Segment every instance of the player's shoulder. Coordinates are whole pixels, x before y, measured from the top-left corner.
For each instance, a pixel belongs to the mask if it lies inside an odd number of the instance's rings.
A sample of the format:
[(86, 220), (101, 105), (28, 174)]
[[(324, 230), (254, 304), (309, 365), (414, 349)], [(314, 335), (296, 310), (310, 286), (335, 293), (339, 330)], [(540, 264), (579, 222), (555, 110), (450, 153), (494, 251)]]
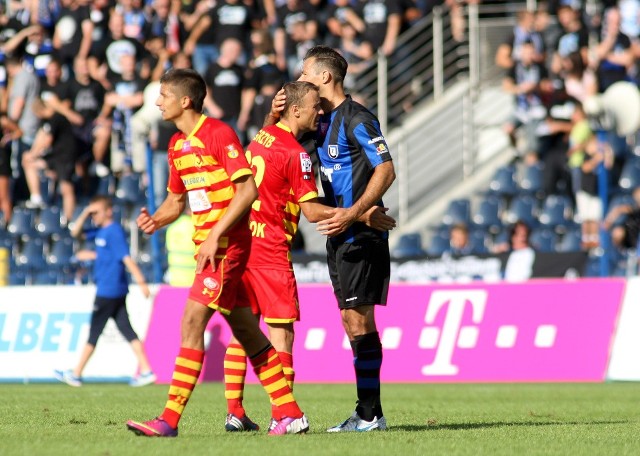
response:
[(370, 111), (366, 107), (349, 97), (348, 97), (342, 105), (338, 109), (339, 114), (343, 117), (344, 121), (350, 125), (355, 126), (364, 123), (378, 122), (377, 117)]

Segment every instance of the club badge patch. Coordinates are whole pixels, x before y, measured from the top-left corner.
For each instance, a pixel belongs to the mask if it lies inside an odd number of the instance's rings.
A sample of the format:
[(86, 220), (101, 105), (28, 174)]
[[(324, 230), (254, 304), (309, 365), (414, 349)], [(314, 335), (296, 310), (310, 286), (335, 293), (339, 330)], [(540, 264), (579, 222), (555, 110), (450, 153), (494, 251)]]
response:
[(226, 148), (228, 157), (234, 159), (238, 157), (239, 156), (239, 152), (236, 147), (235, 145), (231, 144), (224, 147)]
[(301, 169), (303, 173), (308, 173), (312, 171), (312, 162), (310, 157), (306, 152), (302, 152), (301, 151), (300, 156)]
[(335, 159), (339, 156), (339, 152), (338, 147), (337, 145), (329, 145), (328, 148), (328, 154), (331, 158)]

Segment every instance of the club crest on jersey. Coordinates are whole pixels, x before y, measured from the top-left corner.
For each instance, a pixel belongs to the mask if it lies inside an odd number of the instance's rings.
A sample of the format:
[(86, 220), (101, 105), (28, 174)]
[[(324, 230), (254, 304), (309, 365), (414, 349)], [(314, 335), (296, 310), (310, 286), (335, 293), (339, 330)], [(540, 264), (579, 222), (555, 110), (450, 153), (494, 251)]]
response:
[(234, 159), (238, 157), (239, 156), (239, 152), (236, 147), (235, 145), (231, 144), (224, 147), (226, 148), (228, 157)]
[(305, 152), (301, 152), (300, 155), (301, 169), (303, 173), (307, 173), (311, 172), (312, 168), (312, 162), (310, 156)]
[(208, 277), (204, 279), (203, 283), (205, 287), (211, 290), (217, 290), (219, 287), (219, 283), (214, 279), (210, 277)]
[(337, 145), (329, 145), (328, 148), (328, 154), (330, 158), (336, 159), (337, 158), (339, 154), (339, 150)]
[(388, 150), (384, 143), (379, 143), (376, 148), (377, 152), (377, 155), (380, 155), (384, 153), (388, 152)]

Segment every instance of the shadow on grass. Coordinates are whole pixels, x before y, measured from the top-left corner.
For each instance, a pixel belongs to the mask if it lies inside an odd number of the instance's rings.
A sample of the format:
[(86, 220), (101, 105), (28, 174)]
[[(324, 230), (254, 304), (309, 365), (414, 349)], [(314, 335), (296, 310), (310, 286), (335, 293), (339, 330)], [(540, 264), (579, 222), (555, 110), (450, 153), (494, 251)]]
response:
[(551, 421), (544, 422), (540, 421), (532, 422), (493, 422), (471, 423), (428, 424), (422, 425), (402, 425), (392, 426), (390, 430), (396, 430), (410, 432), (420, 432), (434, 430), (468, 430), (519, 426), (524, 427), (549, 426), (565, 426), (588, 425), (599, 425), (626, 424), (631, 422), (627, 420), (607, 421)]

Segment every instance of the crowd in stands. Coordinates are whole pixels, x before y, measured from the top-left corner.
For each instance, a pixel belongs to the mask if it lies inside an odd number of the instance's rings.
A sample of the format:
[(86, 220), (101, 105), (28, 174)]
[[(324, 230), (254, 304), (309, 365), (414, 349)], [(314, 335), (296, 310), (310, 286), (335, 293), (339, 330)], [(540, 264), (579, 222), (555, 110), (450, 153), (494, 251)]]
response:
[[(30, 210), (37, 225), (41, 210), (59, 206), (62, 229), (97, 191), (120, 191), (116, 203), (121, 206), (125, 220), (144, 201), (143, 193), (150, 187), (157, 203), (165, 196), (167, 170), (166, 147), (175, 127), (162, 121), (156, 105), (160, 76), (171, 67), (192, 67), (203, 75), (209, 89), (204, 112), (233, 126), (243, 142), (247, 143), (261, 126), (272, 97), (285, 81), (297, 78), (301, 58), (309, 47), (322, 42), (341, 50), (350, 62), (349, 89), (353, 89), (359, 71), (371, 63), (375, 52), (393, 53), (399, 33), (427, 14), (435, 4), (420, 0), (36, 0), (1, 0), (0, 5), (0, 226), (0, 235), (13, 237), (12, 249), (22, 251), (36, 230), (18, 231), (13, 221), (16, 211)], [(45, 239), (45, 253), (53, 248), (51, 239)]]

